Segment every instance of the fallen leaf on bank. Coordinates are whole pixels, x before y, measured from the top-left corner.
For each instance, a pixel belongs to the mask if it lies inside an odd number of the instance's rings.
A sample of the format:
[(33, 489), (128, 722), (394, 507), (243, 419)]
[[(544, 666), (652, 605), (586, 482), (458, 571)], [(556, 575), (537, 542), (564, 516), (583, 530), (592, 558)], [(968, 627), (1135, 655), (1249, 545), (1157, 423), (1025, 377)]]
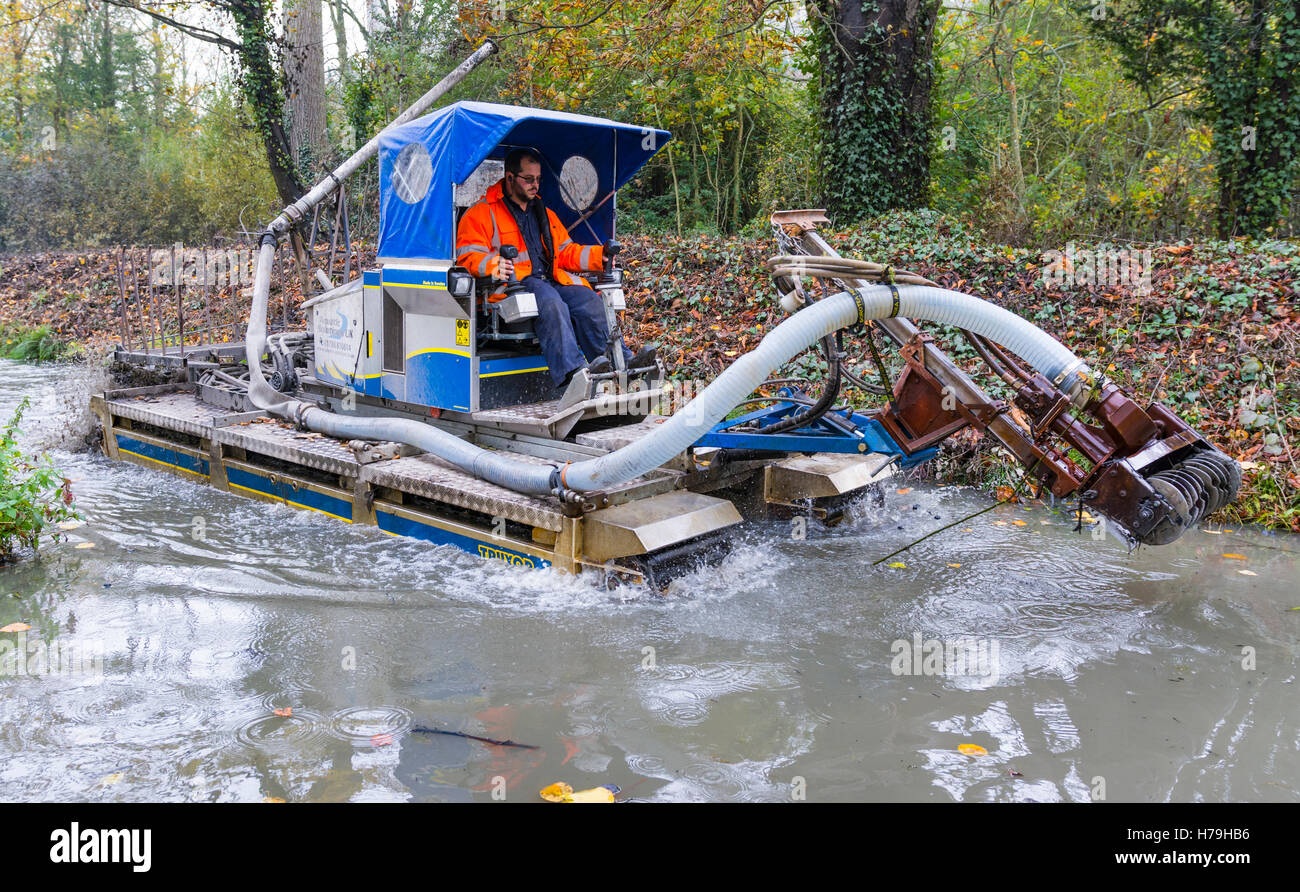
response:
[(1200, 530), (1204, 533), (1215, 535), (1221, 535), (1223, 531), (1206, 529)]
[(25, 631), (31, 629), (31, 625), (20, 622), (14, 622), (0, 628), (0, 633), (13, 633)]
[(291, 717), (293, 713), (292, 707), (284, 707), (273, 710), (274, 715), (282, 717)]
[(976, 744), (964, 743), (957, 746), (960, 752), (969, 756), (984, 755), (988, 755), (988, 751), (983, 747)]
[(1221, 557), (1237, 560), (1247, 560), (1247, 557), (1243, 555), (1234, 553), (1223, 553)]
[(999, 486), (996, 490), (996, 496), (999, 501), (1018, 501), (1018, 498), (1012, 488), (1008, 486)]
[(1179, 256), (1189, 253), (1193, 250), (1193, 246), (1189, 245), (1171, 245), (1163, 247), (1165, 252), (1172, 255)]
[(284, 803), (287, 801), (283, 798), (279, 797), (264, 797), (262, 801), (264, 803)]

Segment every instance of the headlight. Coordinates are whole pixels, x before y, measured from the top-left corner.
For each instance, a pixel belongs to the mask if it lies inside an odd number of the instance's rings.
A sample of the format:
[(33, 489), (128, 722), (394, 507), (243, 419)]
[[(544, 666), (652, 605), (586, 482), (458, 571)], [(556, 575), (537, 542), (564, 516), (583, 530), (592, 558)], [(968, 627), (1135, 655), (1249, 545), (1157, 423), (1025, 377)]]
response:
[(454, 267), (447, 272), (447, 285), (449, 293), (456, 298), (468, 297), (472, 292), (474, 287), (474, 278), (464, 268)]

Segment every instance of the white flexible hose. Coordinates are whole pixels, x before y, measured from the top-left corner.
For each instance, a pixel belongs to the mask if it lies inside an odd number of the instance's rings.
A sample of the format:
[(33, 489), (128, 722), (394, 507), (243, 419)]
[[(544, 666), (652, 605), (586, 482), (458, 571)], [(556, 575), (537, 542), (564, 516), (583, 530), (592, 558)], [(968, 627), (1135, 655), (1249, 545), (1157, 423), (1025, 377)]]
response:
[[(827, 335), (861, 321), (900, 316), (956, 326), (986, 336), (1020, 356), (1073, 397), (1083, 391), (1088, 368), (1059, 342), (1021, 317), (971, 295), (927, 286), (897, 286), (898, 307), (894, 307), (894, 290), (884, 285), (835, 294), (802, 309), (769, 332), (755, 349), (739, 359), (683, 409), (645, 437), (612, 453), (565, 466), (561, 480), (565, 488), (578, 491), (602, 490), (628, 481), (660, 466), (690, 446), (791, 358)], [(272, 246), (266, 245), (259, 263), (248, 335), (250, 399), (261, 408), (329, 436), (405, 442), (445, 459), (477, 477), (517, 491), (539, 494), (553, 491), (557, 482), (553, 469), (512, 459), (505, 454), (481, 449), (447, 432), (415, 420), (339, 415), (287, 399), (265, 383), (253, 345), (264, 343), (267, 290)]]

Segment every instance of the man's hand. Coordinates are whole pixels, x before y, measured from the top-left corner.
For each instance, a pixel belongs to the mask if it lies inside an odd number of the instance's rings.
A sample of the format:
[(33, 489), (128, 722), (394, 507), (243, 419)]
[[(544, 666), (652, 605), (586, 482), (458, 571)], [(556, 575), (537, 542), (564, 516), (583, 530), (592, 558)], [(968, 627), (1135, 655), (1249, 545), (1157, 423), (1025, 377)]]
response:
[(492, 277), (496, 280), (501, 281), (508, 281), (515, 271), (513, 261), (504, 257), (497, 256), (495, 269), (492, 273)]

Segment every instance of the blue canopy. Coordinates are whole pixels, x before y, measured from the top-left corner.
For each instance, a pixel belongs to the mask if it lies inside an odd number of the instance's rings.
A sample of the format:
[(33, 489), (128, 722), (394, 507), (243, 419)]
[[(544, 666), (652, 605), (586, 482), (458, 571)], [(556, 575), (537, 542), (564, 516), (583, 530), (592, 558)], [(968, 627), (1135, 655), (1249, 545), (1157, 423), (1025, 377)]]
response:
[[(599, 244), (614, 236), (614, 199), (608, 197), (632, 177), (672, 137), (666, 131), (562, 112), (462, 100), (383, 133), (379, 148), (381, 209), (378, 253), (379, 257), (448, 259), (455, 257), (455, 229), (454, 186), (465, 181), (486, 158), (502, 159), (515, 147), (531, 148), (542, 160), (541, 198), (580, 244)], [(574, 225), (584, 213), (591, 213), (586, 222)], [(569, 187), (561, 186), (562, 169)]]

